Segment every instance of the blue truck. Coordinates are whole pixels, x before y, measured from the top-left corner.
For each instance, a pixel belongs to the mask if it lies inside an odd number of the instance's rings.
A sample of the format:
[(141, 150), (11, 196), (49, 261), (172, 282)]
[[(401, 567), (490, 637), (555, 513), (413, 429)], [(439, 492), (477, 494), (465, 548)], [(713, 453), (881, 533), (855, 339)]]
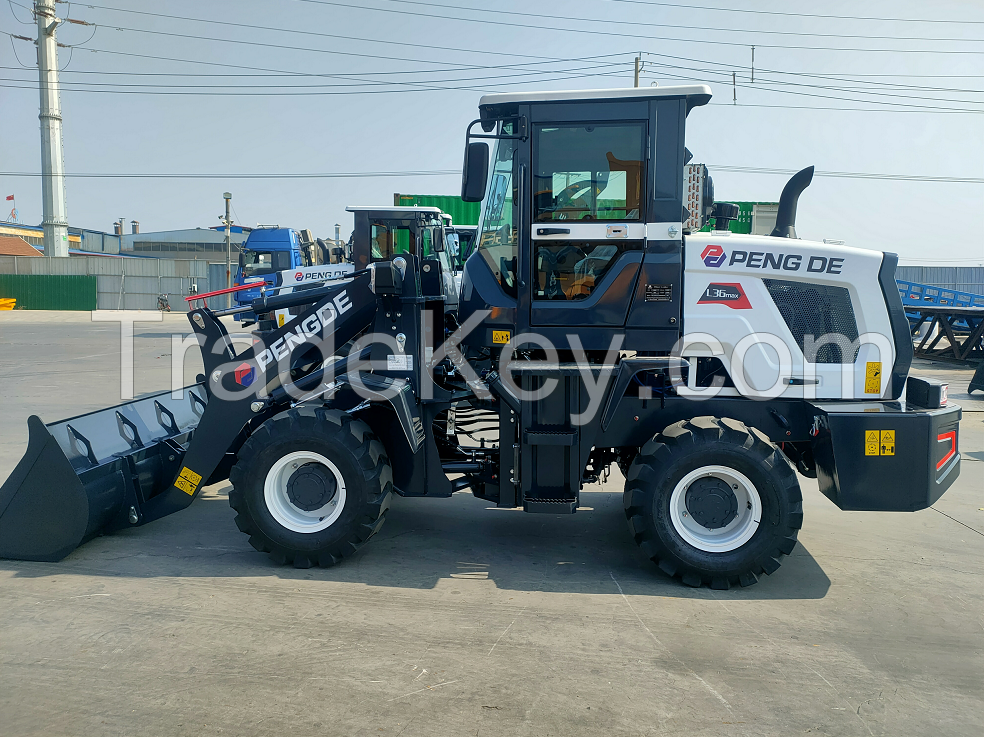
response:
[[(290, 269), (331, 263), (341, 258), (340, 249), (331, 247), (321, 239), (315, 240), (308, 230), (299, 231), (277, 226), (259, 226), (251, 231), (240, 253), (239, 266), (233, 283), (238, 286), (248, 283), (256, 283), (255, 288), (234, 292), (235, 306), (246, 306), (260, 296), (260, 288), (265, 285), (273, 285), (278, 272)], [(235, 315), (239, 321), (254, 322), (256, 317), (249, 309)]]

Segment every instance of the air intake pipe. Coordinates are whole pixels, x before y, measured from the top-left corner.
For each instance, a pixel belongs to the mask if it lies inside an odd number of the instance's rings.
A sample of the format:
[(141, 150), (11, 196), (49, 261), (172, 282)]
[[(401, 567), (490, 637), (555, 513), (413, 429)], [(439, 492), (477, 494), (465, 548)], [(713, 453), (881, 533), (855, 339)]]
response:
[(811, 184), (814, 173), (814, 167), (810, 166), (793, 175), (782, 190), (778, 210), (775, 228), (770, 235), (774, 237), (780, 237), (797, 238), (795, 227), (798, 199), (802, 192)]

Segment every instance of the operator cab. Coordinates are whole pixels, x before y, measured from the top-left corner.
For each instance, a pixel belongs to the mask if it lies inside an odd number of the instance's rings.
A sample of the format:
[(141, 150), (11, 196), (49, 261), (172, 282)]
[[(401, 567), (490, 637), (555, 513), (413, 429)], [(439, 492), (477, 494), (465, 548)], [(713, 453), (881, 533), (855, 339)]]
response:
[(480, 100), (480, 118), (468, 126), (462, 196), (467, 201), (483, 201), (476, 248), (464, 267), (460, 321), (479, 309), (496, 308), (468, 340), (476, 345), (490, 346), (508, 330), (540, 333), (561, 349), (578, 346), (568, 336), (575, 335), (584, 349), (609, 349), (616, 334), (639, 351), (669, 351), (680, 335), (684, 209), (685, 122), (691, 108), (708, 103), (712, 93), (706, 85), (691, 86), (486, 95)]
[(419, 273), (421, 280), (421, 294), (426, 297), (443, 298), (447, 312), (458, 308), (458, 292), (454, 278), (455, 265), (452, 253), (447, 246), (450, 231), (445, 222), (446, 217), (439, 208), (406, 206), (384, 207), (349, 207), (345, 209), (354, 214), (355, 225), (352, 244), (352, 259), (356, 270), (366, 269), (370, 263), (399, 259), (413, 259), (418, 263), (413, 273)]

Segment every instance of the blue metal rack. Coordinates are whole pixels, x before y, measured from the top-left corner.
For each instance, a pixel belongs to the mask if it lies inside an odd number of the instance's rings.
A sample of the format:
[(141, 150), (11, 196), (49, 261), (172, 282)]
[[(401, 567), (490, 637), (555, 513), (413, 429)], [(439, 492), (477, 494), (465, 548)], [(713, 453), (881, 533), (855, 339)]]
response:
[[(984, 295), (981, 295), (903, 280), (896, 280), (913, 337), (926, 322), (927, 329), (921, 340), (915, 347), (916, 355), (928, 357), (979, 361), (984, 355)], [(938, 347), (945, 337), (947, 345)]]

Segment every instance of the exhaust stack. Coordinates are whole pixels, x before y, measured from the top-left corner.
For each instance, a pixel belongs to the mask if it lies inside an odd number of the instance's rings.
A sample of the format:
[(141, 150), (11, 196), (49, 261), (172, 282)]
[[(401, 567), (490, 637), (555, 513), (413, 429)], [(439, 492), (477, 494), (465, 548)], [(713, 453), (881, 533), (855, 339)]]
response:
[(770, 235), (774, 237), (780, 237), (797, 238), (795, 227), (798, 199), (802, 192), (811, 184), (814, 173), (814, 167), (810, 166), (793, 175), (784, 187), (781, 194), (777, 216), (776, 225)]

